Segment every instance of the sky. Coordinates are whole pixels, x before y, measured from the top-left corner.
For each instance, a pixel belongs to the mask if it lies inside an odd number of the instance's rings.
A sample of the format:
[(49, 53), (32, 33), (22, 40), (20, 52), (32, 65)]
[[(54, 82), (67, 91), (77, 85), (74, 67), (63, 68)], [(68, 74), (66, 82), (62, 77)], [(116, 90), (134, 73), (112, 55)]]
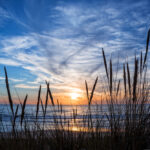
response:
[(105, 74), (101, 50), (103, 47), (107, 58), (113, 58), (113, 64), (117, 63), (118, 57), (120, 64), (128, 60), (130, 62), (134, 59), (134, 55), (138, 55), (141, 51), (145, 51), (147, 32), (150, 27), (150, 0), (76, 0), (0, 0), (0, 102), (5, 102), (6, 97), (6, 93), (4, 75), (4, 66), (6, 66), (8, 74), (11, 90), (14, 100), (23, 99), (28, 92), (30, 103), (34, 103), (37, 96), (39, 85), (42, 85), (42, 92), (44, 97), (45, 87), (45, 80), (50, 82), (50, 87), (56, 99), (58, 99), (65, 104), (79, 104), (86, 103), (85, 98), (85, 80), (87, 80), (90, 89), (97, 75), (99, 78), (96, 93), (98, 95), (103, 84)]

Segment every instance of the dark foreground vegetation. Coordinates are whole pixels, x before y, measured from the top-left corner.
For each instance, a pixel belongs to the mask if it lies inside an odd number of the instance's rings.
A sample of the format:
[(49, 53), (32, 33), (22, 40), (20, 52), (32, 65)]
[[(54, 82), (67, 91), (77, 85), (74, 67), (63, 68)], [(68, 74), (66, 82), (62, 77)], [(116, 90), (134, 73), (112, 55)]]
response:
[[(11, 95), (6, 68), (4, 68), (5, 74), (6, 88), (7, 90), (9, 103), (12, 115), (12, 132), (6, 132), (5, 129), (0, 132), (0, 150), (69, 150), (141, 150), (150, 148), (150, 116), (149, 93), (149, 84), (147, 76), (147, 61), (149, 41), (150, 33), (150, 29), (147, 37), (146, 51), (138, 57), (135, 56), (134, 65), (134, 70), (132, 73), (130, 70), (130, 66), (127, 61), (123, 66), (123, 79), (117, 79), (117, 73), (113, 69), (112, 60), (107, 61), (105, 56), (104, 49), (102, 52), (106, 74), (107, 81), (105, 85), (107, 85), (104, 90), (105, 96), (101, 100), (107, 101), (107, 111), (105, 114), (107, 125), (106, 127), (103, 121), (103, 118), (97, 118), (95, 122), (91, 116), (91, 111), (92, 101), (94, 93), (98, 79), (97, 77), (90, 93), (89, 92), (88, 85), (86, 81), (85, 82), (86, 91), (88, 103), (88, 111), (83, 120), (85, 124), (80, 131), (74, 131), (70, 130), (70, 122), (66, 120), (64, 125), (64, 118), (57, 118), (55, 112), (54, 115), (53, 120), (55, 124), (55, 128), (50, 130), (45, 130), (44, 124), (47, 122), (45, 117), (47, 112), (48, 100), (50, 99), (54, 110), (60, 111), (62, 112), (63, 107), (59, 103), (55, 104), (53, 98), (48, 82), (46, 82), (47, 87), (46, 98), (44, 102), (41, 98), (41, 85), (39, 89), (36, 109), (35, 116), (36, 120), (33, 126), (29, 126), (28, 122), (25, 118), (26, 111), (26, 103), (29, 96), (26, 96), (23, 103), (21, 103), (14, 107), (13, 101)], [(42, 108), (43, 116), (43, 126), (39, 125), (38, 120), (39, 108)], [(77, 110), (73, 110), (72, 117), (73, 115), (73, 122), (76, 123)], [(19, 117), (20, 123), (19, 121), (20, 127), (18, 130), (18, 124), (16, 124), (16, 119)], [(19, 106), (22, 109), (21, 114), (18, 114), (18, 110)]]

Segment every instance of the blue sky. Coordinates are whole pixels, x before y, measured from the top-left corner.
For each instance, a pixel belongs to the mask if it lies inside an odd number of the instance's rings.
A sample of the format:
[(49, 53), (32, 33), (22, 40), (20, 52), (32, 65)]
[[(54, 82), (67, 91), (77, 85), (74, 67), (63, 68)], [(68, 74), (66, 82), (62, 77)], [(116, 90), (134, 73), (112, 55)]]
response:
[[(18, 90), (27, 91), (25, 92), (35, 91), (41, 83), (43, 88), (45, 87), (45, 80), (50, 81), (53, 92), (58, 93), (64, 93), (69, 91), (83, 92), (84, 82), (85, 78), (90, 84), (96, 76), (101, 76), (104, 74), (103, 61), (101, 53), (101, 49), (104, 48), (107, 57), (113, 57), (113, 62), (115, 64), (119, 55), (120, 62), (130, 61), (134, 58), (134, 54), (139, 54), (141, 50), (144, 51), (145, 49), (147, 32), (150, 27), (150, 0), (129, 0), (122, 1), (118, 0), (114, 1), (110, 0), (55, 0), (0, 0), (0, 73), (0, 82), (3, 87), (4, 85), (4, 74), (3, 67), (6, 66), (12, 87)], [(1, 95), (2, 97), (4, 95), (2, 90)]]

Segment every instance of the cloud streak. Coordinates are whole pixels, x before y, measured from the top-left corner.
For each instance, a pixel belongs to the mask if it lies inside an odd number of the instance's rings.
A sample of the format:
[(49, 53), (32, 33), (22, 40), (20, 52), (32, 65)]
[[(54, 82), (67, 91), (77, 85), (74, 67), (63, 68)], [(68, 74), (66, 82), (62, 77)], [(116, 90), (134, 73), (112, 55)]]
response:
[(0, 24), (5, 23), (6, 25), (5, 19), (12, 20), (19, 26), (23, 27), (24, 31), (21, 28), (20, 35), (11, 35), (1, 36), (0, 47), (1, 56), (0, 61), (0, 65), (15, 66), (27, 70), (30, 75), (35, 77), (32, 80), (26, 79), (26, 83), (17, 84), (16, 87), (27, 88), (36, 88), (40, 84), (44, 84), (45, 80), (49, 80), (54, 87), (58, 84), (61, 84), (60, 88), (61, 90), (63, 85), (64, 87), (81, 88), (80, 84), (86, 79), (93, 79), (103, 71), (103, 61), (101, 53), (101, 49), (104, 48), (107, 56), (114, 56), (114, 62), (116, 62), (118, 58), (118, 53), (122, 63), (125, 61), (125, 57), (132, 60), (135, 51), (139, 54), (140, 50), (144, 50), (145, 46), (146, 34), (150, 24), (150, 11), (148, 7), (149, 1), (142, 2), (140, 1), (132, 1), (129, 7), (127, 0), (120, 3), (116, 3), (111, 1), (108, 3), (95, 1), (89, 5), (89, 1), (85, 2), (66, 3), (65, 1), (55, 3), (54, 1), (49, 2), (45, 1), (38, 3), (35, 1), (30, 2), (24, 1), (21, 4), (23, 9), (17, 11), (21, 12), (21, 17), (15, 10), (16, 5), (12, 5), (11, 8), (9, 3), (4, 3), (7, 9), (0, 7), (0, 14), (4, 19), (0, 20)]

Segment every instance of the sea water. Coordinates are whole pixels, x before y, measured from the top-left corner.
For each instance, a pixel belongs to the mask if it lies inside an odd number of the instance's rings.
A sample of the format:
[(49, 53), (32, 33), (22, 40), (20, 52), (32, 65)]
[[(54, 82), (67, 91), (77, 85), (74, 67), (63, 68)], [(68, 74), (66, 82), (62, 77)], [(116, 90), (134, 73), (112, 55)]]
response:
[[(82, 128), (86, 128), (90, 126), (91, 121), (92, 119), (92, 127), (97, 127), (97, 125), (102, 128), (109, 128), (109, 121), (108, 121), (111, 114), (109, 112), (109, 108), (107, 104), (102, 104), (104, 105), (91, 105), (90, 109), (87, 105), (76, 105), (78, 106), (68, 105), (56, 106), (48, 105), (45, 117), (44, 117), (43, 113), (42, 108), (43, 107), (39, 106), (38, 116), (36, 119), (36, 109), (37, 109), (36, 105), (26, 105), (25, 110), (24, 120), (22, 125), (24, 128), (25, 125), (30, 128), (35, 128), (38, 123), (38, 128), (51, 129), (55, 129), (55, 128), (60, 126), (64, 128), (70, 127), (74, 130), (79, 130)], [(12, 130), (12, 128), (13, 116), (11, 112), (10, 105), (6, 104), (0, 104), (0, 131), (3, 132), (8, 132)], [(120, 122), (123, 122), (125, 116), (124, 109), (124, 105), (116, 105), (115, 111), (115, 118), (119, 118)], [(21, 129), (21, 114), (22, 110), (21, 105), (18, 110), (18, 113), (16, 119), (16, 129), (19, 130)], [(13, 109), (16, 110), (16, 105), (14, 105)]]

